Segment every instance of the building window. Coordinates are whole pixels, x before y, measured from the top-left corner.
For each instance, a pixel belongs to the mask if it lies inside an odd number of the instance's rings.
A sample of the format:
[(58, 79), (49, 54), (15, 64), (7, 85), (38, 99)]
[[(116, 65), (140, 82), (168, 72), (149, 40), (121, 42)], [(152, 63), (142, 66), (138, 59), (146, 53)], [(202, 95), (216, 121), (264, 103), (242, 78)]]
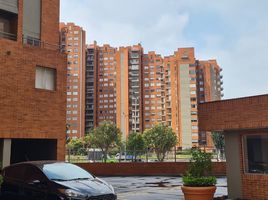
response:
[(36, 69), (35, 84), (35, 88), (42, 89), (51, 90), (55, 90), (56, 86), (55, 82), (56, 78), (56, 70), (54, 69), (45, 67), (37, 66)]
[(249, 173), (268, 174), (268, 136), (266, 135), (246, 135), (248, 136), (244, 136), (243, 140), (244, 140), (243, 144), (244, 148), (244, 156), (245, 170), (248, 174)]

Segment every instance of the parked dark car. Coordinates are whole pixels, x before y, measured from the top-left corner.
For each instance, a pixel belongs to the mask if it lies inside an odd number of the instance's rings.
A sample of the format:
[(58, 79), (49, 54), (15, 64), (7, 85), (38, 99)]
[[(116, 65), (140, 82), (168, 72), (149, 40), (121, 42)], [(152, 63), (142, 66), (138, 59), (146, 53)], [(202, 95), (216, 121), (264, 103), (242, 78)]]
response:
[(32, 162), (25, 162), (12, 165), (4, 168), (2, 172), (3, 178), (3, 183), (1, 189), (1, 199), (8, 200), (10, 199), (15, 200), (85, 200), (113, 200), (117, 199), (113, 187), (104, 181), (92, 175), (83, 169), (73, 164), (54, 161), (34, 161)]

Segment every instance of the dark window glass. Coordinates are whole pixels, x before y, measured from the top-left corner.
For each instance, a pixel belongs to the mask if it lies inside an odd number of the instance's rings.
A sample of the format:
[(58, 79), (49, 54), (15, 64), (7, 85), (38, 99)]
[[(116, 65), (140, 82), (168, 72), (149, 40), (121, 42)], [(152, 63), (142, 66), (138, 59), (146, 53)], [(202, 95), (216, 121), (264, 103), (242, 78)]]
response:
[(25, 165), (25, 177), (24, 181), (27, 183), (37, 180), (42, 181), (40, 182), (46, 181), (46, 177), (45, 176), (42, 172), (41, 170), (36, 167), (31, 165), (27, 165), (26, 167)]
[(245, 168), (246, 172), (251, 173), (255, 173), (268, 174), (268, 136), (262, 135), (249, 135), (244, 137), (244, 152)]
[(5, 177), (18, 180), (23, 180), (24, 176), (24, 165), (14, 165), (16, 166), (12, 166), (5, 169), (4, 174)]

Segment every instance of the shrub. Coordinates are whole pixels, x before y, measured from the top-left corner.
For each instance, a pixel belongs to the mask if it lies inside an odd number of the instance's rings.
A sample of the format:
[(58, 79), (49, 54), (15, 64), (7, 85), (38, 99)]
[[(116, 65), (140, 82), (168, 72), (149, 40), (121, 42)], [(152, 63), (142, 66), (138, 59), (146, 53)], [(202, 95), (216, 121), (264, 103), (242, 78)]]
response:
[(216, 177), (212, 176), (204, 177), (206, 176), (200, 177), (195, 177), (188, 175), (183, 177), (183, 182), (185, 186), (200, 187), (211, 186), (216, 185), (216, 181), (217, 183)]
[(212, 155), (213, 154), (209, 153), (203, 152), (199, 149), (192, 151), (192, 157), (190, 161), (189, 168), (187, 175), (183, 177), (183, 182), (185, 186), (201, 187), (204, 186), (212, 186), (216, 184), (216, 177), (212, 176), (210, 176), (211, 172), (212, 162), (211, 163)]

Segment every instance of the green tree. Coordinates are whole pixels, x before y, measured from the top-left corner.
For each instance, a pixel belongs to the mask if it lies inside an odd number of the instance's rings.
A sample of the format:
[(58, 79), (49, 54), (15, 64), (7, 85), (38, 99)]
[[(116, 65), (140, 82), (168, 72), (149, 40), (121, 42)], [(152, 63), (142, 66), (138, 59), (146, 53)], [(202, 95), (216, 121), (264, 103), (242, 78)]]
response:
[(157, 155), (158, 162), (159, 161), (163, 161), (165, 157), (167, 152), (173, 147), (175, 146), (177, 142), (177, 138), (176, 135), (171, 128), (165, 125), (161, 124), (158, 124), (153, 127), (153, 128), (145, 130), (143, 134), (144, 135), (144, 139), (147, 147), (150, 148), (154, 149)]
[(72, 138), (72, 140), (71, 138), (67, 144), (67, 149), (74, 154), (81, 155), (85, 155), (86, 153), (86, 151), (84, 147), (84, 142), (83, 138)]
[(212, 132), (211, 136), (215, 147), (217, 152), (217, 160), (219, 160), (219, 158), (222, 159), (224, 158), (224, 156), (225, 142), (224, 135), (220, 132)]
[(103, 121), (101, 124), (90, 133), (90, 143), (96, 147), (101, 149), (102, 152), (104, 157), (104, 162), (106, 162), (109, 149), (113, 147), (113, 146), (120, 145), (121, 141), (121, 133), (120, 129), (116, 127), (116, 125), (109, 121)]
[(142, 134), (135, 132), (131, 132), (128, 137), (127, 144), (127, 148), (128, 152), (132, 154), (133, 156), (134, 154), (134, 160), (136, 161), (138, 155), (142, 154), (144, 152), (145, 146), (144, 138), (143, 138)]

